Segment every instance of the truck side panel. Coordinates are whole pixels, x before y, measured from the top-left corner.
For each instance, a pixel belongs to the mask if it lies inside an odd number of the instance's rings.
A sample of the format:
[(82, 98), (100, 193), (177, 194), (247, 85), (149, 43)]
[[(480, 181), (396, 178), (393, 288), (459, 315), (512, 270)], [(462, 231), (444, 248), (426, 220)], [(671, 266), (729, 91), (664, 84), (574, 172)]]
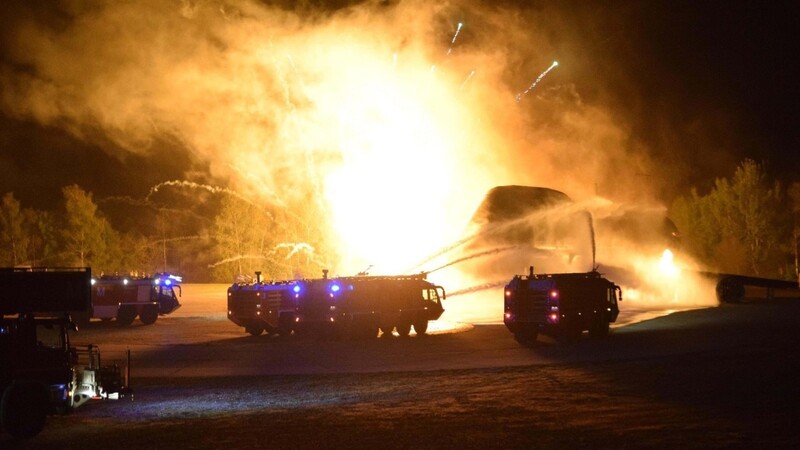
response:
[(88, 311), (91, 306), (91, 268), (43, 269), (32, 269), (0, 268), (0, 312), (6, 315), (33, 312)]

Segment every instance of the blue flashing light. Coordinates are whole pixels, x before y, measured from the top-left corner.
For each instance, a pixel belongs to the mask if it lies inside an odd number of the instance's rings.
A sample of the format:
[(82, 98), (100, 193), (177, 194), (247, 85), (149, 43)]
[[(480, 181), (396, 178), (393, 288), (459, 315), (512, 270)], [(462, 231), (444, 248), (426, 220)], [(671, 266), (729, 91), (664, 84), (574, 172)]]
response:
[(301, 290), (301, 289), (300, 285), (295, 285), (293, 288), (293, 292), (295, 293), (299, 293)]
[(332, 284), (330, 288), (331, 292), (335, 293), (339, 291), (340, 290), (340, 286), (337, 284)]
[(164, 283), (166, 286), (170, 286), (172, 284), (172, 280), (170, 279), (166, 279), (164, 282)]

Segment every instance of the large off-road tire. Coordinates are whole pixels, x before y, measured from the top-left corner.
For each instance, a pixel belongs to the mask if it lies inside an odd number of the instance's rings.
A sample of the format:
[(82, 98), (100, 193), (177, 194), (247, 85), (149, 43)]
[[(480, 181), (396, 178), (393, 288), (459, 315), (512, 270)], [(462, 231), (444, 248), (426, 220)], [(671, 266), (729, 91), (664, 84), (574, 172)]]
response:
[(408, 321), (402, 321), (394, 326), (400, 337), (407, 337), (409, 334), (412, 326), (410, 322)]
[(595, 316), (593, 320), (589, 329), (589, 334), (590, 338), (595, 339), (601, 339), (607, 337), (609, 334), (610, 326), (608, 318), (605, 314), (600, 313)]
[(287, 314), (279, 316), (277, 332), (279, 336), (283, 337), (287, 337), (291, 335), (294, 328), (295, 321), (294, 320), (294, 316)]
[(0, 401), (0, 419), (3, 429), (16, 438), (30, 438), (39, 434), (44, 427), (48, 410), (48, 393), (45, 387), (38, 383), (14, 383), (7, 387)]
[(245, 326), (245, 331), (253, 336), (260, 336), (264, 331), (264, 327), (260, 325), (249, 325)]
[(152, 325), (157, 321), (158, 317), (159, 311), (157, 306), (153, 305), (154, 306), (144, 306), (139, 316), (139, 318), (142, 323), (146, 325)]
[(537, 340), (538, 336), (538, 330), (521, 330), (514, 333), (514, 337), (516, 341), (522, 345), (527, 346), (531, 346), (535, 344)]
[(121, 305), (118, 311), (116, 320), (118, 324), (122, 326), (127, 326), (131, 325), (137, 316), (137, 312), (135, 307), (127, 305)]
[(577, 324), (571, 323), (563, 324), (561, 329), (557, 335), (556, 338), (560, 343), (569, 344), (575, 343), (579, 341), (582, 336), (582, 330)]
[(427, 318), (418, 318), (415, 322), (413, 326), (416, 333), (419, 336), (425, 335), (427, 332), (428, 326), (428, 322)]

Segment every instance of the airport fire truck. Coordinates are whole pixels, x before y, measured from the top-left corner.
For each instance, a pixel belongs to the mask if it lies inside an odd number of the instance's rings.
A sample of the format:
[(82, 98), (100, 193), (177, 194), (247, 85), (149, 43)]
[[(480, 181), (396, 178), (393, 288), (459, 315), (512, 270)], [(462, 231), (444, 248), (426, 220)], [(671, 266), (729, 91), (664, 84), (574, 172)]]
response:
[(86, 311), (90, 306), (90, 287), (91, 273), (89, 268), (63, 269), (30, 269), (0, 268), (0, 428), (19, 439), (36, 436), (43, 428), (47, 415), (67, 413), (93, 399), (116, 399), (131, 394), (128, 387), (130, 360), (130, 353), (124, 384), (121, 369), (118, 365), (102, 366), (98, 347), (93, 345), (78, 348), (70, 345), (69, 332), (78, 328), (65, 311)]
[(92, 279), (91, 294), (91, 307), (86, 312), (73, 312), (73, 319), (79, 324), (86, 324), (92, 317), (104, 320), (110, 320), (115, 318), (120, 325), (130, 325), (138, 317), (143, 324), (149, 325), (155, 323), (160, 315), (170, 314), (181, 306), (178, 299), (181, 295), (181, 286), (182, 278), (178, 275), (167, 273), (157, 273), (151, 276), (113, 275), (104, 275)]
[(400, 336), (408, 336), (413, 328), (418, 335), (426, 335), (429, 321), (438, 319), (444, 311), (441, 301), (445, 299), (444, 289), (427, 281), (425, 274), (402, 276), (371, 276), (365, 275), (329, 278), (325, 269), (322, 278), (272, 282), (262, 282), (257, 272), (256, 283), (236, 283), (228, 289), (228, 318), (254, 336), (264, 331), (285, 335), (296, 332), (354, 337), (377, 337), (380, 331), (389, 337), (395, 329)]
[(394, 329), (402, 337), (409, 336), (412, 326), (418, 336), (426, 334), (429, 321), (438, 319), (444, 311), (442, 302), (446, 297), (443, 287), (427, 282), (426, 274), (391, 276), (361, 276), (328, 278), (327, 271), (323, 271), (323, 277), (319, 279), (304, 280), (296, 293), (298, 304), (297, 326), (299, 330), (310, 330), (314, 332), (329, 330), (341, 336), (376, 337), (380, 328), (384, 335), (391, 336)]
[(516, 275), (504, 288), (504, 323), (520, 343), (530, 344), (536, 341), (539, 333), (565, 340), (574, 340), (580, 337), (583, 331), (588, 330), (591, 337), (606, 337), (609, 332), (609, 324), (616, 321), (619, 313), (618, 302), (622, 300), (621, 288), (605, 278), (595, 270), (583, 273), (534, 274), (532, 266), (527, 276)]

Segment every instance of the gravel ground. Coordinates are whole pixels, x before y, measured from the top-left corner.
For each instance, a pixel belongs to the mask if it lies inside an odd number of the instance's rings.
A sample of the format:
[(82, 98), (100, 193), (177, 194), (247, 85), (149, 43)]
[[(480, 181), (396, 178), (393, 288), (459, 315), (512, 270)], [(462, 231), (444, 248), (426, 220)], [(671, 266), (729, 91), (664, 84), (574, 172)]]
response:
[[(291, 374), (248, 377), (186, 378), (148, 378), (137, 381), (135, 401), (92, 403), (69, 416), (51, 417), (41, 435), (29, 441), (16, 441), (0, 435), (0, 448), (40, 449), (107, 448), (414, 448), (800, 448), (800, 301), (779, 301), (749, 305), (731, 305), (711, 311), (694, 311), (639, 324), (619, 331), (602, 344), (583, 341), (566, 348), (543, 341), (529, 351), (549, 357), (550, 363), (516, 367), (343, 374)], [(709, 345), (686, 345), (701, 340)]]

